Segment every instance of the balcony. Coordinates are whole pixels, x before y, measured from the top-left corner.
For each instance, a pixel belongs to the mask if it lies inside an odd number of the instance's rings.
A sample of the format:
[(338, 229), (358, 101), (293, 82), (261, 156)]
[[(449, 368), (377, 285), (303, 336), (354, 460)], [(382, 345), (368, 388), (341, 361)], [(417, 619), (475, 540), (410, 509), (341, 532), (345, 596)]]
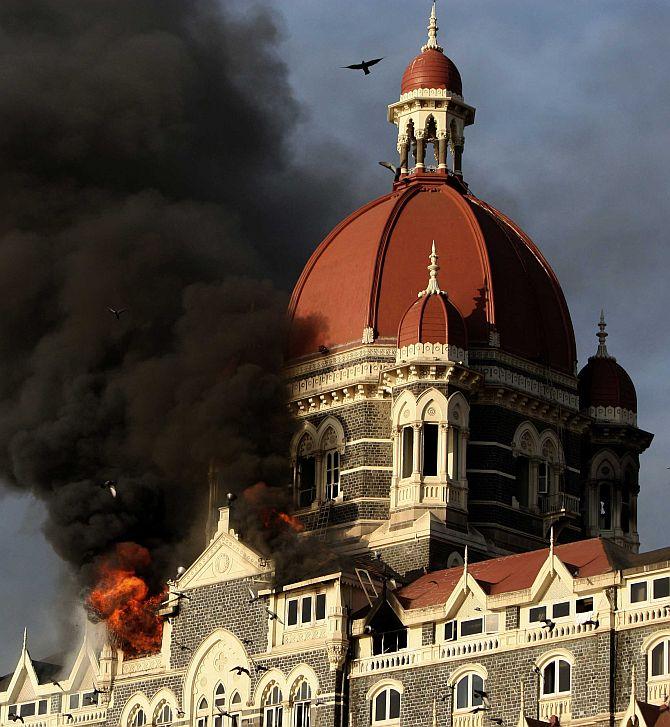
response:
[(567, 696), (549, 698), (547, 697), (541, 697), (539, 704), (539, 716), (540, 720), (548, 722), (553, 715), (556, 715), (561, 723), (571, 719), (571, 698), (568, 694)]
[(552, 494), (540, 495), (539, 500), (540, 511), (544, 518), (548, 518), (555, 520), (561, 517), (578, 517), (580, 513), (580, 497), (562, 492)]
[(659, 705), (664, 703), (670, 694), (670, 679), (666, 676), (661, 677), (650, 677), (650, 678), (647, 684), (647, 702), (651, 704)]
[(456, 711), (453, 715), (453, 727), (482, 727), (484, 723), (483, 713), (480, 712), (475, 714), (468, 712), (460, 713)]

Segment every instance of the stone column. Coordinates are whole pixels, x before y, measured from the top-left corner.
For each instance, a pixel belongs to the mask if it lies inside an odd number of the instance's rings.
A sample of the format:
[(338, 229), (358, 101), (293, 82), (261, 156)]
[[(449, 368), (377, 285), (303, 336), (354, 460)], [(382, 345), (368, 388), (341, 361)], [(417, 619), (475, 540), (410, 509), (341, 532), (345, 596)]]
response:
[(425, 140), (423, 131), (418, 131), (416, 135), (416, 167), (417, 171), (423, 171), (425, 167)]
[(448, 141), (446, 132), (439, 132), (438, 137), (438, 169), (445, 174), (447, 170), (447, 159)]
[(399, 149), (400, 159), (399, 163), (400, 163), (401, 174), (407, 174), (408, 170), (409, 143), (409, 139), (405, 139), (400, 142)]
[(462, 157), (464, 146), (464, 139), (462, 138), (457, 140), (453, 143), (453, 147), (454, 161), (453, 165), (454, 169), (454, 174), (462, 177)]

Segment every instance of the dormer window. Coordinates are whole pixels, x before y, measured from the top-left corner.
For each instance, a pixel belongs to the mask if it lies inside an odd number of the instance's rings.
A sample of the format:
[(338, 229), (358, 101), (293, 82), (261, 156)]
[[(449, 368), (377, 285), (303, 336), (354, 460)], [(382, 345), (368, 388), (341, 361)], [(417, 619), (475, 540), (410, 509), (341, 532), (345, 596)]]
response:
[(303, 626), (322, 621), (326, 618), (326, 593), (320, 593), (315, 595), (310, 594), (305, 596), (287, 599), (286, 606), (286, 627)]

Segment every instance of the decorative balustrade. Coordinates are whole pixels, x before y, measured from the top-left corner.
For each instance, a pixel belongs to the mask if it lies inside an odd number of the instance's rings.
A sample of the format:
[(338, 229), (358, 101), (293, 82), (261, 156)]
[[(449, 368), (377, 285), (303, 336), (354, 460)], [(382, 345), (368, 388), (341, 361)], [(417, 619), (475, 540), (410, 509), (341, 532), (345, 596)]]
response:
[(623, 626), (643, 624), (647, 622), (670, 618), (670, 605), (659, 605), (657, 606), (651, 606), (640, 609), (621, 611), (617, 614), (617, 626)]
[(666, 677), (660, 680), (649, 681), (647, 684), (647, 702), (651, 704), (655, 704), (659, 705), (665, 702), (670, 694), (670, 680)]
[(94, 709), (74, 711), (72, 713), (72, 720), (65, 719), (61, 720), (62, 724), (85, 724), (105, 721), (107, 717), (107, 710), (98, 707)]
[(556, 624), (553, 629), (544, 628), (532, 629), (525, 631), (521, 642), (532, 643), (549, 641), (591, 632), (597, 630), (595, 623), (586, 624), (566, 623), (564, 624)]
[(480, 727), (484, 724), (483, 713), (480, 712), (475, 714), (468, 712), (460, 713), (456, 711), (453, 715), (453, 727)]
[(541, 697), (539, 704), (540, 721), (549, 721), (550, 717), (554, 715), (558, 717), (560, 722), (566, 721), (571, 719), (571, 697), (569, 696), (551, 698)]
[(458, 658), (469, 655), (481, 653), (494, 650), (499, 647), (499, 640), (497, 636), (488, 636), (485, 638), (472, 641), (459, 641), (451, 642), (439, 645), (439, 659), (445, 659)]
[(580, 514), (580, 497), (563, 492), (560, 492), (548, 495), (542, 495), (539, 500), (539, 505), (542, 515), (547, 516), (555, 515), (559, 514), (576, 515)]
[(354, 664), (354, 669), (357, 674), (364, 674), (398, 668), (405, 668), (417, 665), (423, 661), (421, 650), (408, 651), (404, 650), (393, 653), (373, 656), (357, 660)]

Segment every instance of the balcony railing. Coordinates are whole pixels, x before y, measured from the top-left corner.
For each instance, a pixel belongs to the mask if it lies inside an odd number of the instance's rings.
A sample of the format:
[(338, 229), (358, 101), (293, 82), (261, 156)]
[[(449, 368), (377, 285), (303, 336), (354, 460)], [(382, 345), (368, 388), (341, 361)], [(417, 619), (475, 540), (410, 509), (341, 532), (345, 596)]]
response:
[(647, 685), (647, 703), (659, 705), (665, 702), (670, 694), (670, 680), (666, 677), (659, 678), (657, 677), (652, 677)]
[(571, 719), (571, 697), (567, 696), (550, 698), (542, 697), (540, 700), (539, 706), (540, 720), (545, 721), (549, 721), (550, 717), (554, 715), (558, 716), (560, 723)]
[(539, 504), (542, 515), (547, 516), (554, 516), (558, 515), (575, 516), (579, 515), (580, 511), (580, 497), (562, 492), (551, 494), (541, 495), (539, 499)]

